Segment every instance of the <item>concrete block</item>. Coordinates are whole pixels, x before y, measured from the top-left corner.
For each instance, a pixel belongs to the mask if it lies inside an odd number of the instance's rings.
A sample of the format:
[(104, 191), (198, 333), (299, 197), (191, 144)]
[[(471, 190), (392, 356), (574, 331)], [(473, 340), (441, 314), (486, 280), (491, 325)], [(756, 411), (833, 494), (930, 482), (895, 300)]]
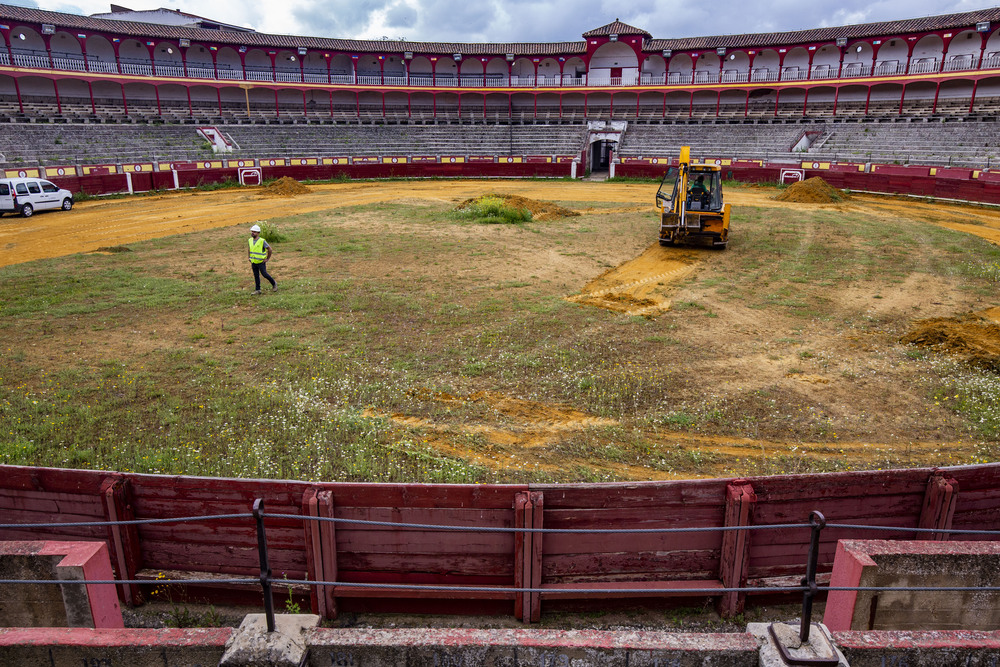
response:
[(569, 631), (520, 629), (481, 630), (477, 629), (436, 629), (422, 628), (393, 630), (317, 629), (309, 633), (309, 665), (313, 667), (540, 667), (691, 667), (709, 665), (716, 667), (757, 667), (757, 644), (748, 634), (685, 634), (635, 631), (623, 632), (588, 630)]
[[(842, 540), (838, 544), (830, 586), (895, 587), (966, 587), (993, 586), (1000, 578), (1000, 542), (965, 541), (951, 542), (864, 540)], [(994, 630), (1000, 628), (1000, 593), (993, 591), (920, 591), (889, 590), (885, 591), (829, 591), (823, 622), (833, 631), (902, 630)]]
[(82, 664), (106, 667), (213, 667), (217, 665), (233, 632), (233, 628), (159, 629), (6, 628), (0, 628), (0, 665), (43, 665), (51, 667), (78, 667)]
[(230, 641), (219, 665), (231, 667), (300, 667), (305, 664), (308, 650), (305, 632), (318, 626), (320, 619), (319, 615), (303, 614), (279, 614), (275, 616), (275, 632), (268, 632), (265, 614), (250, 614), (245, 617), (240, 627)]
[(994, 667), (1000, 664), (1000, 631), (862, 631), (832, 632), (835, 640), (850, 662), (851, 667), (944, 667), (948, 666), (969, 667)]
[[(824, 659), (835, 661), (838, 667), (849, 667), (847, 660), (834, 643), (829, 631), (822, 624), (812, 623), (809, 639), (804, 643), (799, 639), (800, 624), (774, 623), (774, 633), (790, 658), (806, 660)], [(756, 639), (760, 646), (759, 659), (759, 667), (784, 667), (788, 665), (783, 658), (771, 630), (772, 624), (764, 623), (752, 623), (747, 626), (747, 631)]]
[(62, 627), (123, 628), (123, 622), (116, 589), (113, 584), (75, 584), (71, 582), (86, 580), (113, 580), (114, 576), (106, 543), (93, 541), (0, 541), (0, 579), (55, 580), (66, 582), (61, 584), (11, 584), (0, 588), (0, 624), (11, 627)]

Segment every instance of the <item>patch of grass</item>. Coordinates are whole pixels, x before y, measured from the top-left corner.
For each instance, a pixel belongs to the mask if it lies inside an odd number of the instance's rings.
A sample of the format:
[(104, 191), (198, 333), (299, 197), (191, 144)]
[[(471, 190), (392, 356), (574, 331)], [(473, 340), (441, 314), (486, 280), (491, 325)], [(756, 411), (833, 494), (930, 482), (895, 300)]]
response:
[[(446, 204), (356, 206), (274, 220), (287, 237), (274, 273), (285, 289), (273, 298), (248, 299), (244, 246), (236, 247), (232, 230), (212, 230), (129, 244), (132, 252), (109, 255), (84, 254), (0, 268), (0, 328), (5, 342), (0, 359), (0, 462), (178, 474), (364, 481), (530, 482), (624, 479), (653, 471), (719, 472), (721, 466), (744, 470), (706, 448), (672, 447), (658, 440), (667, 432), (809, 441), (872, 437), (879, 430), (929, 438), (1000, 438), (996, 390), (985, 373), (928, 372), (936, 355), (893, 347), (910, 315), (869, 313), (871, 294), (886, 294), (890, 280), (931, 277), (944, 295), (960, 300), (974, 290), (995, 290), (997, 254), (985, 243), (948, 230), (851, 214), (792, 214), (783, 209), (738, 207), (727, 253), (703, 252), (696, 277), (682, 284), (673, 310), (651, 322), (566, 302), (588, 280), (651, 244), (651, 214), (588, 215), (589, 235), (566, 235), (564, 224), (538, 224), (530, 237), (519, 228), (456, 226)], [(483, 466), (456, 446), (501, 459), (503, 439), (467, 440), (470, 425), (497, 424), (518, 435), (538, 427), (518, 413), (464, 398), (483, 391), (603, 418), (616, 426), (552, 430), (551, 443), (533, 450), (541, 465)], [(793, 364), (820, 368), (839, 384), (864, 389), (889, 377), (905, 395), (927, 397), (882, 425), (868, 413), (831, 409), (821, 390), (784, 374), (805, 374)], [(770, 368), (758, 377), (728, 365), (736, 353)], [(845, 359), (829, 355), (828, 340), (852, 340)], [(862, 296), (856, 310), (830, 294), (850, 289)], [(791, 470), (815, 465), (792, 456), (780, 464)], [(597, 246), (603, 238), (630, 244), (607, 251)], [(196, 266), (177, 265), (176, 257), (197, 257)], [(427, 392), (446, 392), (455, 400), (427, 398)], [(558, 267), (536, 260), (551, 251)], [(405, 415), (415, 426), (384, 415)], [(562, 457), (579, 457), (561, 469)]]
[(532, 215), (529, 210), (510, 205), (502, 197), (484, 196), (476, 199), (464, 208), (459, 210), (459, 214), (479, 224), (520, 224), (532, 220)]

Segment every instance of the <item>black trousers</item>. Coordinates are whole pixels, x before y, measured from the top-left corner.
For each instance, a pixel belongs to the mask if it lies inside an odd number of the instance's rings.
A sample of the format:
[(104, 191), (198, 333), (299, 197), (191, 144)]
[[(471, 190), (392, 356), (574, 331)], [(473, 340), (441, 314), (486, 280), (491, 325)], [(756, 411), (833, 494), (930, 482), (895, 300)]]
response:
[(261, 286), (260, 279), (261, 275), (271, 283), (272, 287), (276, 286), (275, 280), (267, 273), (266, 266), (266, 262), (261, 262), (259, 263), (251, 263), (255, 284), (255, 290), (259, 291)]

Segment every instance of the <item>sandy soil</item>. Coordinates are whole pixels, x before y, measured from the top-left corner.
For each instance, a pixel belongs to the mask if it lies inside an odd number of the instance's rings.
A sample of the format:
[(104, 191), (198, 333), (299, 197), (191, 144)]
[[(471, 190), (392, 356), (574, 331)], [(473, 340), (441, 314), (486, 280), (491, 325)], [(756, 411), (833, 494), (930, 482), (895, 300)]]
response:
[[(439, 202), (453, 205), (488, 192), (563, 203), (588, 202), (600, 209), (577, 208), (581, 213), (653, 211), (652, 188), (647, 184), (578, 183), (533, 181), (462, 180), (311, 185), (307, 192), (291, 196), (259, 189), (179, 193), (80, 203), (70, 212), (40, 213), (30, 219), (7, 217), (0, 219), (0, 266), (83, 252), (94, 252), (153, 238), (255, 222), (292, 215), (383, 202)], [(576, 461), (546, 455), (545, 446), (572, 432), (616, 424), (568, 407), (526, 401), (484, 390), (467, 396), (428, 395), (435, 402), (478, 402), (495, 418), (459, 425), (436, 422), (422, 416), (399, 414), (385, 415), (403, 427), (420, 429), (437, 449), (495, 469), (516, 464), (544, 469), (575, 465)], [(536, 248), (530, 272), (546, 276), (590, 270), (566, 295), (566, 299), (631, 315), (654, 317), (670, 309), (677, 282), (690, 276), (717, 251), (662, 247), (654, 242), (646, 248), (616, 248), (605, 253), (604, 266), (615, 265), (602, 273), (590, 259), (566, 258), (543, 248)], [(725, 318), (702, 318), (700, 340), (729, 340), (725, 357), (692, 360), (692, 368), (708, 377), (733, 378), (749, 387), (778, 383), (795, 387), (799, 396), (822, 395), (824, 405), (865, 413), (855, 405), (857, 387), (843, 385), (836, 376), (811, 373), (788, 374), (785, 354), (760, 349), (759, 340), (775, 326), (767, 314), (731, 306)], [(858, 195), (834, 204), (808, 204), (773, 200), (774, 189), (747, 188), (727, 193), (727, 201), (735, 206), (860, 212), (877, 218), (901, 216), (962, 231), (1000, 244), (1000, 210)], [(717, 471), (705, 465), (706, 474), (725, 474), (725, 460), (793, 453), (819, 457), (834, 455), (857, 465), (884, 460), (900, 443), (844, 442), (829, 444), (699, 435), (662, 430), (655, 435), (661, 445), (681, 451), (708, 451), (721, 456)], [(873, 303), (866, 294), (846, 289), (836, 297), (843, 303), (864, 299), (866, 311), (922, 307), (937, 288), (927, 276), (907, 278)], [(944, 448), (959, 461), (974, 455), (974, 443), (931, 438), (909, 437), (905, 445), (913, 463), (939, 464)], [(611, 461), (605, 465), (621, 478), (651, 479), (672, 477), (676, 474)], [(981, 321), (956, 323), (956, 327), (992, 335), (1000, 316), (1000, 306), (981, 311)], [(847, 359), (851, 349), (863, 350), (871, 344), (862, 333), (831, 342)], [(511, 266), (486, 260), (475, 271), (501, 281), (510, 279)], [(456, 432), (478, 435), (487, 444), (475, 450), (457, 445)], [(450, 266), (420, 268), (443, 275), (451, 271)], [(936, 335), (952, 341), (954, 327)], [(454, 234), (477, 233), (459, 229)]]
[[(417, 182), (410, 181), (309, 185), (309, 192), (292, 197), (276, 196), (262, 188), (205, 192), (187, 192), (78, 203), (72, 212), (42, 212), (29, 219), (7, 216), (0, 218), (0, 266), (118, 246), (165, 236), (259, 221), (270, 218), (403, 199), (428, 199), (457, 204), (488, 191), (544, 200), (623, 203), (623, 208), (600, 209), (604, 212), (654, 210), (649, 184), (576, 183), (535, 181), (462, 180)], [(824, 207), (842, 211), (873, 211), (886, 215), (901, 213), (982, 237), (1000, 245), (1000, 210), (873, 197), (854, 197), (848, 202), (833, 204), (805, 204), (772, 200), (773, 191), (748, 189), (727, 194), (727, 201), (735, 206), (786, 207)]]

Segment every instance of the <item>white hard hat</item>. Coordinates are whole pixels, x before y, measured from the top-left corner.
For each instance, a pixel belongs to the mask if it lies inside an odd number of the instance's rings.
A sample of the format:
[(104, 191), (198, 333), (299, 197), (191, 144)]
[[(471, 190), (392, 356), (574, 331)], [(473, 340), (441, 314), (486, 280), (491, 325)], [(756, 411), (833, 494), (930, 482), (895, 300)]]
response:
[(260, 232), (261, 230), (260, 226), (255, 224), (250, 229), (251, 232)]

